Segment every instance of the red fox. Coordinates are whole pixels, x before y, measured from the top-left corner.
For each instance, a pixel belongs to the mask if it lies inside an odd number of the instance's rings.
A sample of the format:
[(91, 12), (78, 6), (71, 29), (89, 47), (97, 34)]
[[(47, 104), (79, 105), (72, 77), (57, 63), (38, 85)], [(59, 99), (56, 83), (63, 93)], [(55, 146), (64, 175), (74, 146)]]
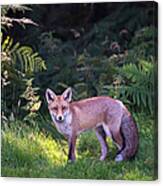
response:
[(68, 156), (68, 160), (75, 161), (75, 148), (77, 136), (82, 132), (88, 129), (94, 129), (101, 146), (101, 153), (100, 160), (105, 160), (107, 155), (108, 147), (106, 140), (107, 136), (111, 137), (118, 149), (118, 151), (114, 161), (120, 161), (129, 159), (135, 155), (137, 151), (138, 147), (138, 131), (137, 126), (134, 121), (131, 115), (127, 109), (121, 101), (112, 98), (107, 96), (102, 96), (89, 98), (84, 100), (71, 102), (72, 100), (72, 92), (71, 88), (67, 88), (62, 95), (56, 95), (52, 90), (48, 89), (46, 91), (46, 97), (48, 104), (48, 108), (52, 119), (58, 131), (64, 135), (68, 139), (69, 149)]

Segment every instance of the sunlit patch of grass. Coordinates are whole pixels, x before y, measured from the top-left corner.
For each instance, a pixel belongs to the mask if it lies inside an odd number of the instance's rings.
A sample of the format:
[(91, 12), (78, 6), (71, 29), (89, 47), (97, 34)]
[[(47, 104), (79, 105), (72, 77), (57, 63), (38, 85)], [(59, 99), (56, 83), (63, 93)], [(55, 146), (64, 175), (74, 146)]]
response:
[[(46, 137), (43, 133), (36, 135), (36, 143), (41, 147), (43, 155), (44, 154), (48, 160), (50, 164), (55, 164), (53, 163), (58, 164), (58, 163), (60, 164), (65, 162), (66, 160), (66, 155), (64, 150), (63, 152), (63, 149), (59, 143), (55, 142), (54, 141), (51, 136)], [(64, 145), (66, 148), (67, 150), (67, 147), (64, 143)]]
[(62, 139), (58, 140), (52, 137), (52, 135), (47, 132), (40, 131), (40, 128), (28, 126), (19, 121), (14, 123), (8, 128), (2, 130), (2, 176), (36, 177), (62, 178), (99, 179), (113, 179), (146, 180), (150, 180), (154, 179), (154, 160), (155, 156), (154, 152), (154, 124), (152, 119), (142, 116), (136, 117), (139, 127), (139, 131), (140, 141), (138, 154), (136, 156), (134, 160), (117, 163), (114, 160), (117, 149), (110, 139), (108, 139), (109, 151), (107, 159), (102, 162), (99, 160), (100, 154), (100, 145), (94, 132), (89, 131), (82, 134), (78, 140), (77, 145), (77, 161), (74, 163), (67, 163), (67, 158), (68, 146), (66, 141)]

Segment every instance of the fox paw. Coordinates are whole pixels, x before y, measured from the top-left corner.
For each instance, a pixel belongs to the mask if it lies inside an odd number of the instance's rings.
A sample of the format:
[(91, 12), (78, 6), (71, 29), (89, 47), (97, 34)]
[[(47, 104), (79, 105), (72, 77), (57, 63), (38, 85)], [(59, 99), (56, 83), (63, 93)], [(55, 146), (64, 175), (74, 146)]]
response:
[(67, 159), (67, 164), (71, 164), (75, 162), (75, 160), (69, 159), (68, 161)]
[(123, 156), (120, 154), (118, 154), (115, 159), (116, 162), (120, 162), (123, 161)]
[(106, 154), (104, 157), (103, 154), (100, 158), (100, 161), (104, 161), (106, 158)]

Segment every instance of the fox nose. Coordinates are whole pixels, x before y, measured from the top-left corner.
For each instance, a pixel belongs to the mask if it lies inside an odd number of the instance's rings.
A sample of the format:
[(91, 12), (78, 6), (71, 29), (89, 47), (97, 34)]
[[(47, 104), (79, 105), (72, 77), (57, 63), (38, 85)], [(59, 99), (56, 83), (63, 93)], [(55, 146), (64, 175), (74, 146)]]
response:
[(62, 120), (62, 116), (59, 116), (58, 119), (61, 120)]
[(65, 118), (61, 115), (57, 116), (57, 118), (58, 121), (63, 121), (64, 119)]

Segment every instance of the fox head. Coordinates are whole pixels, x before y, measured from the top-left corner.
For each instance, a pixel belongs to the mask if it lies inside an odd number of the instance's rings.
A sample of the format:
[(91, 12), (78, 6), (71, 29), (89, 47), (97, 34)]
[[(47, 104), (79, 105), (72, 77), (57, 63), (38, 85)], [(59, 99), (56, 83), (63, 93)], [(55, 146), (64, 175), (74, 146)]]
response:
[(61, 123), (65, 121), (68, 114), (69, 114), (70, 110), (70, 106), (69, 102), (70, 104), (72, 97), (72, 92), (71, 88), (67, 88), (62, 94), (63, 95), (56, 95), (53, 91), (48, 88), (46, 91), (46, 97), (48, 104), (48, 108), (51, 115), (53, 121), (56, 122)]

